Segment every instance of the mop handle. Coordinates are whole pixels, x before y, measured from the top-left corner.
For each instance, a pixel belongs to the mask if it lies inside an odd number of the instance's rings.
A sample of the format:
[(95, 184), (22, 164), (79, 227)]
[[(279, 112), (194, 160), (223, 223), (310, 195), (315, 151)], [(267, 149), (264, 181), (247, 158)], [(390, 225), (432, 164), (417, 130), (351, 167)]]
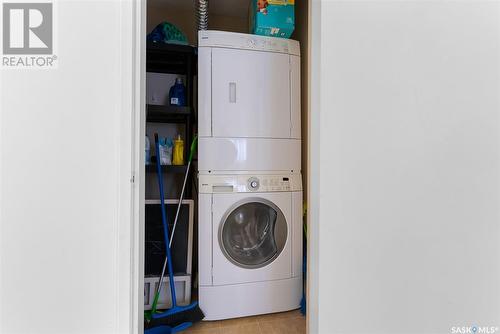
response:
[(178, 220), (183, 198), (184, 198), (184, 193), (186, 185), (190, 167), (191, 161), (189, 161), (187, 166), (186, 173), (184, 179), (180, 197), (177, 207), (176, 215), (175, 216), (174, 223), (172, 231), (170, 238), (169, 245), (171, 247)]
[[(157, 168), (159, 189), (161, 205), (162, 221), (164, 233), (164, 237), (166, 248), (167, 261), (167, 265), (169, 276), (169, 283), (171, 292), (172, 302), (172, 308), (176, 307), (176, 297), (172, 259), (170, 247), (169, 242), (168, 243), (169, 237), (167, 219), (165, 205), (163, 186), (163, 177), (162, 173), (161, 164), (158, 134), (155, 132), (155, 145), (157, 158), (156, 161)], [(158, 288), (158, 292), (160, 291), (164, 274), (164, 267), (163, 269)]]
[(170, 247), (172, 245), (173, 239), (178, 221), (178, 218), (180, 211), (187, 181), (189, 173), (190, 167), (196, 147), (197, 141), (197, 137), (196, 134), (191, 144), (190, 153), (189, 155), (188, 162), (184, 179), (180, 197), (174, 221), (174, 223), (172, 231), (170, 238), (169, 245)]
[[(159, 280), (157, 288), (156, 295), (159, 295), (161, 291), (163, 283), (163, 278), (165, 277), (165, 273), (167, 265), (167, 258), (165, 258), (165, 260), (163, 264), (162, 271)], [(155, 148), (157, 159), (157, 169), (160, 160), (159, 145), (158, 141), (157, 134), (155, 134)], [(160, 192), (164, 189), (161, 185), (160, 190), (161, 188)], [(161, 168), (161, 161), (160, 163), (160, 170)], [(159, 181), (159, 183), (161, 182), (163, 181)], [(155, 311), (157, 310), (153, 310), (153, 312)], [(162, 174), (157, 174), (160, 175)], [(161, 177), (163, 176), (158, 176)]]

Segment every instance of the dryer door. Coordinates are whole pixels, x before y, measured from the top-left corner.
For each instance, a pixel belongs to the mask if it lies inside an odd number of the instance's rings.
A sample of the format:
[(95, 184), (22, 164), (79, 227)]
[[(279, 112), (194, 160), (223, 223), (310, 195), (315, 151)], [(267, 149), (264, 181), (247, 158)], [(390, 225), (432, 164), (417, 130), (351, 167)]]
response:
[(212, 48), (212, 128), (214, 137), (291, 138), (290, 60), (289, 55), (269, 52), (216, 48)]
[(254, 194), (213, 194), (213, 285), (221, 285), (289, 278), (292, 271), (291, 246), (292, 236), (291, 193), (266, 193)]
[(236, 265), (245, 268), (253, 269), (263, 267), (274, 260), (282, 251), (285, 245), (287, 236), (287, 226), (285, 218), (281, 210), (272, 203), (263, 199), (250, 199), (239, 203), (225, 216), (219, 230), (219, 243), (227, 259)]

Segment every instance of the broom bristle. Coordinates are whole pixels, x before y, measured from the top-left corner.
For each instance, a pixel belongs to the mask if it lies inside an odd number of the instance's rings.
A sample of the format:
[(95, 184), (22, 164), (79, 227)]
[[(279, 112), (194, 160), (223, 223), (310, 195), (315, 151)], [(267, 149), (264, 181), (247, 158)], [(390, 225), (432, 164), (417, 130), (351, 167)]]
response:
[(204, 317), (203, 311), (199, 307), (197, 302), (191, 306), (183, 310), (169, 314), (157, 314), (157, 317), (154, 316), (148, 324), (148, 328), (157, 327), (155, 326), (165, 325), (173, 327), (177, 326), (183, 323), (189, 322), (193, 323), (201, 321)]

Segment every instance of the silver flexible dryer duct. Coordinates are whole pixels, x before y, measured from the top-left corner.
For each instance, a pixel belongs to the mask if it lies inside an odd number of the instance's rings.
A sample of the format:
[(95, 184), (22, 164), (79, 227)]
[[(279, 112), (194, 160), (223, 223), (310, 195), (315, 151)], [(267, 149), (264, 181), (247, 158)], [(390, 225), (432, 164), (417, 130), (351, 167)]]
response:
[(195, 0), (196, 11), (197, 29), (200, 30), (207, 30), (208, 28), (208, 11), (209, 1), (207, 0)]

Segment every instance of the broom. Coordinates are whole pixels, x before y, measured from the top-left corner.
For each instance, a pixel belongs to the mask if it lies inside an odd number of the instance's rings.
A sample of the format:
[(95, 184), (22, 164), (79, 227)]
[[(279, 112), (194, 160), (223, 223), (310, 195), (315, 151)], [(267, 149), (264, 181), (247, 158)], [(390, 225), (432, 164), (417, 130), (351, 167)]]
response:
[[(190, 166), (196, 146), (196, 136), (191, 145), (190, 154), (180, 198), (174, 224), (174, 231), (169, 239), (168, 227), (164, 200), (162, 172), (160, 159), (158, 134), (155, 134), (155, 144), (157, 159), (156, 159), (161, 206), (162, 220), (164, 234), (164, 238), (166, 246), (166, 256), (157, 291), (153, 303), (151, 312), (145, 314), (145, 318), (148, 328), (153, 328), (159, 326), (172, 326), (185, 328), (189, 327), (192, 323), (203, 319), (204, 315), (196, 301), (187, 306), (177, 306), (174, 278), (171, 251), (170, 247), (173, 239), (173, 234), (175, 230), (182, 201)], [(166, 267), (167, 267), (169, 276), (169, 283), (171, 292), (172, 306), (169, 310), (161, 313), (156, 313), (156, 310)]]

